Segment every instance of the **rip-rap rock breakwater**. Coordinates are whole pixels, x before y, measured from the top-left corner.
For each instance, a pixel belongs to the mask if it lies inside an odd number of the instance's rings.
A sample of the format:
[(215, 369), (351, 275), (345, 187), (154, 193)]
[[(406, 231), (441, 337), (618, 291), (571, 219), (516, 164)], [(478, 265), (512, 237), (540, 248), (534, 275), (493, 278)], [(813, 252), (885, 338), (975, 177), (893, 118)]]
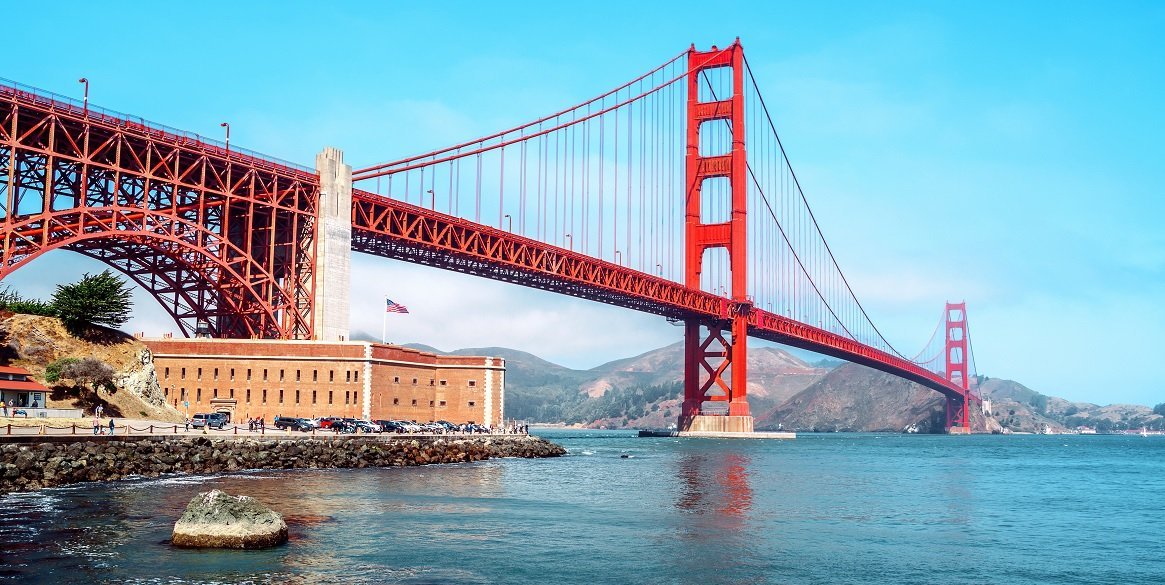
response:
[(151, 477), (174, 473), (213, 473), (259, 469), (338, 468), (384, 467), (469, 462), (502, 457), (540, 458), (561, 456), (566, 452), (561, 446), (537, 437), (504, 435), (475, 437), (411, 437), (383, 436), (328, 438), (290, 437), (286, 438), (126, 437), (93, 440), (76, 437), (37, 437), (34, 442), (0, 442), (0, 493), (32, 490), (81, 482), (117, 480), (132, 476)]

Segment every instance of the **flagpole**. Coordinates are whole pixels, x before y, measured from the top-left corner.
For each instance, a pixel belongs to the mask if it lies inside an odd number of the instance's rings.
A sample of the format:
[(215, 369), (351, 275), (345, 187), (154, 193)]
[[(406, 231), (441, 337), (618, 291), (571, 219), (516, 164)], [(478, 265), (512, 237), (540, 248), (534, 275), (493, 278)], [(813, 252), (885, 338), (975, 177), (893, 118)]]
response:
[(387, 313), (387, 304), (388, 300), (386, 296), (386, 305), (382, 314), (382, 344), (386, 344), (386, 335)]

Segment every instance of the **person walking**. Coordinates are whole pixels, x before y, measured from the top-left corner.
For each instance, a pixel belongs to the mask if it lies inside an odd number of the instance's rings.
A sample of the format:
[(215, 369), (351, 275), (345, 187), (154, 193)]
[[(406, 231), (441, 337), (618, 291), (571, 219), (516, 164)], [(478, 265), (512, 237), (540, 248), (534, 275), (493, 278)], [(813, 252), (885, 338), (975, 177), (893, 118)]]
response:
[(6, 403), (2, 400), (0, 400), (0, 413), (1, 411), (4, 417), (8, 417), (8, 408)]
[(109, 434), (114, 436), (115, 432), (115, 422), (113, 417), (111, 417), (109, 421)]
[(96, 416), (94, 416), (93, 421), (93, 434), (98, 435), (101, 427), (100, 423), (100, 419)]

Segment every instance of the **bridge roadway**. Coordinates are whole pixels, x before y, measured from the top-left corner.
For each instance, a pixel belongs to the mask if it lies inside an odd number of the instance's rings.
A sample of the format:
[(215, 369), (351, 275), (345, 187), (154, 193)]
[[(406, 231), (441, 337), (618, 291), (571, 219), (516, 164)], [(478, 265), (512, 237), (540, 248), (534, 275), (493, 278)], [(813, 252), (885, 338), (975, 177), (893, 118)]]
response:
[(352, 249), (356, 251), (451, 270), (592, 300), (675, 319), (696, 319), (728, 329), (733, 311), (747, 311), (749, 336), (805, 349), (874, 368), (916, 382), (952, 398), (963, 399), (965, 390), (942, 377), (898, 356), (855, 342), (849, 338), (714, 294), (685, 287), (679, 283), (488, 226), (364, 191), (353, 189)]

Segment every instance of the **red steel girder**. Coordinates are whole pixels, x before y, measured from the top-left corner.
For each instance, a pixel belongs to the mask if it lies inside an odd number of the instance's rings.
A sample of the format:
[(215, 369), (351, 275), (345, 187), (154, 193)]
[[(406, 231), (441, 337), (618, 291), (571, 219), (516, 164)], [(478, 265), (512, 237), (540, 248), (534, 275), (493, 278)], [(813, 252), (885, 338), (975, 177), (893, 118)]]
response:
[(46, 251), (66, 248), (103, 260), (146, 288), (172, 314), (185, 334), (193, 331), (195, 320), (204, 319), (222, 336), (308, 338), (312, 335), (315, 239), (319, 185), (314, 173), (217, 146), (186, 134), (80, 107), (54, 97), (0, 85), (0, 250), (0, 279)]

